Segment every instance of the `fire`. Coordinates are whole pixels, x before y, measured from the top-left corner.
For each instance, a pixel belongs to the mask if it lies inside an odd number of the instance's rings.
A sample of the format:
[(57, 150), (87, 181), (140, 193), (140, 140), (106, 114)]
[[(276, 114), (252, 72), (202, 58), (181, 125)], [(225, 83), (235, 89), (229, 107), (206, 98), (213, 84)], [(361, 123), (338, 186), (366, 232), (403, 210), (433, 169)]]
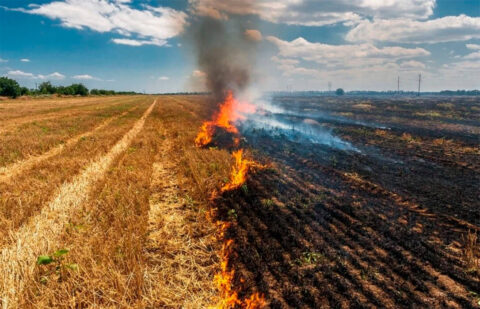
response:
[[(232, 91), (228, 91), (225, 100), (221, 104), (218, 112), (213, 117), (211, 121), (207, 121), (203, 123), (195, 140), (195, 145), (198, 147), (203, 147), (211, 143), (212, 139), (217, 127), (222, 128), (231, 133), (236, 135), (240, 134), (234, 124), (237, 121), (245, 118), (244, 114), (254, 113), (256, 109), (254, 105), (237, 101), (234, 97)], [(235, 144), (238, 145), (239, 139), (235, 137)]]
[(263, 295), (262, 295), (257, 292), (257, 293), (252, 294), (249, 298), (244, 300), (245, 308), (248, 309), (252, 309), (263, 308), (266, 306), (266, 302)]
[(228, 308), (233, 308), (237, 305), (243, 303), (239, 300), (237, 292), (233, 290), (232, 283), (234, 278), (235, 272), (234, 270), (228, 270), (228, 265), (232, 248), (233, 241), (234, 240), (230, 239), (225, 241), (222, 248), (222, 254), (221, 269), (219, 273), (215, 275), (214, 280), (216, 284), (218, 289), (221, 293), (221, 301), (217, 304), (215, 308), (219, 309)]
[(221, 188), (221, 192), (231, 191), (236, 189), (243, 185), (246, 180), (247, 175), (250, 169), (255, 168), (264, 168), (264, 166), (254, 161), (243, 158), (243, 149), (233, 152), (232, 156), (235, 158), (235, 164), (232, 168), (232, 170), (229, 183), (228, 183)]
[[(238, 292), (234, 290), (233, 284), (235, 276), (235, 270), (231, 269), (229, 264), (233, 250), (234, 239), (225, 239), (226, 230), (232, 225), (228, 222), (217, 222), (219, 229), (219, 237), (223, 242), (221, 257), (220, 271), (214, 276), (214, 281), (221, 295), (221, 299), (217, 305), (211, 308), (222, 309), (240, 308), (253, 309), (263, 308), (267, 305), (263, 295), (255, 293), (249, 297), (242, 300), (238, 297)], [(236, 120), (244, 119), (244, 114), (255, 112), (255, 106), (247, 103), (242, 103), (235, 100), (233, 93), (229, 91), (224, 101), (220, 106), (219, 111), (213, 116), (211, 120), (203, 123), (195, 140), (196, 147), (203, 147), (211, 143), (217, 128), (221, 128), (235, 135), (234, 141), (234, 145), (238, 146), (240, 142), (239, 132), (235, 124)], [(239, 188), (246, 180), (248, 172), (254, 168), (263, 168), (263, 165), (251, 160), (243, 158), (243, 148), (232, 153), (235, 163), (232, 169), (229, 182), (222, 187), (220, 191), (221, 193)], [(211, 202), (218, 196), (218, 190), (211, 193)], [(212, 213), (207, 215), (211, 218), (216, 214)]]
[[(242, 300), (238, 297), (238, 292), (233, 289), (233, 282), (235, 274), (235, 270), (229, 270), (229, 265), (230, 257), (233, 251), (233, 246), (234, 242), (233, 239), (226, 239), (222, 247), (221, 256), (221, 268), (219, 273), (215, 275), (214, 280), (221, 295), (221, 299), (215, 307), (211, 307), (210, 309), (229, 309), (239, 307), (249, 309), (258, 309), (266, 307), (266, 302), (264, 296), (258, 293), (259, 292), (253, 294), (249, 297)], [(220, 226), (220, 237), (223, 238), (227, 230), (231, 224), (227, 222), (217, 222), (217, 225)]]

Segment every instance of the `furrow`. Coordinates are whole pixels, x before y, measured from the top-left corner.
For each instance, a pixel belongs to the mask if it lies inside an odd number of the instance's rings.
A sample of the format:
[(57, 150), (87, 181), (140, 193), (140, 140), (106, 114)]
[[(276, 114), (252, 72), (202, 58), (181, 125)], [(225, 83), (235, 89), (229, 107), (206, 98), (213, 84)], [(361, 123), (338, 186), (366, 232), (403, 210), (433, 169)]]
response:
[(168, 161), (166, 154), (170, 148), (168, 141), (166, 141), (156, 163), (154, 163), (151, 187), (153, 193), (150, 200), (150, 208), (148, 216), (148, 233), (144, 251), (146, 255), (147, 265), (144, 274), (144, 289), (143, 296), (148, 308), (170, 307), (178, 307), (180, 303), (182, 308), (205, 308), (211, 304), (217, 293), (212, 281), (213, 277), (214, 254), (209, 248), (211, 242), (208, 235), (192, 237), (191, 224), (195, 224), (189, 218), (191, 212), (184, 207), (189, 203), (185, 199), (175, 175), (173, 163)]
[(111, 149), (106, 155), (93, 162), (79, 175), (70, 182), (62, 185), (53, 200), (44, 208), (40, 214), (32, 219), (29, 223), (22, 226), (14, 235), (15, 242), (0, 251), (0, 271), (1, 275), (0, 290), (0, 302), (3, 309), (18, 307), (19, 296), (34, 273), (36, 256), (54, 250), (62, 230), (68, 222), (69, 217), (88, 199), (89, 193), (97, 182), (103, 177), (109, 167), (118, 156), (127, 149), (133, 140), (142, 129), (147, 118), (156, 104), (156, 100), (143, 115), (125, 135)]
[(90, 136), (94, 133), (104, 128), (108, 125), (113, 121), (127, 114), (137, 107), (135, 107), (126, 111), (119, 115), (110, 118), (106, 120), (98, 126), (92, 130), (88, 132), (80, 134), (67, 140), (64, 144), (61, 144), (38, 156), (32, 156), (27, 159), (20, 161), (4, 167), (0, 167), (0, 182), (7, 182), (12, 178), (20, 174), (24, 171), (32, 167), (40, 162), (48, 159), (59, 154), (67, 147), (76, 144), (80, 139), (85, 138)]

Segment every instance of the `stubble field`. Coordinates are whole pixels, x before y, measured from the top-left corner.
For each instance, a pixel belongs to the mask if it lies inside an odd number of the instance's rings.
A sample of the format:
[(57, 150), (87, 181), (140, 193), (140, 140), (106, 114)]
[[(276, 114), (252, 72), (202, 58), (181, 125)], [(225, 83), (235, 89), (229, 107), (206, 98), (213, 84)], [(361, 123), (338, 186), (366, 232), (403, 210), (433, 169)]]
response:
[[(480, 101), (470, 98), (380, 99), (282, 96), (273, 99), (277, 110), (267, 113), (268, 123), (285, 123), (292, 127), (281, 131), (268, 125), (241, 127), (247, 154), (269, 167), (252, 174), (240, 189), (212, 197), (212, 193), (227, 182), (233, 162), (229, 151), (220, 147), (196, 148), (193, 142), (202, 121), (209, 119), (216, 106), (205, 96), (133, 96), (0, 101), (0, 303), (4, 308), (100, 307), (123, 308), (204, 308), (221, 303), (226, 293), (218, 288), (214, 278), (224, 266), (233, 275), (232, 286), (242, 300), (257, 292), (264, 295), (267, 305), (272, 308), (371, 307), (475, 307), (480, 300), (479, 248), (475, 236), (480, 228), (479, 198), (480, 168)], [(232, 239), (225, 257), (225, 239)]]

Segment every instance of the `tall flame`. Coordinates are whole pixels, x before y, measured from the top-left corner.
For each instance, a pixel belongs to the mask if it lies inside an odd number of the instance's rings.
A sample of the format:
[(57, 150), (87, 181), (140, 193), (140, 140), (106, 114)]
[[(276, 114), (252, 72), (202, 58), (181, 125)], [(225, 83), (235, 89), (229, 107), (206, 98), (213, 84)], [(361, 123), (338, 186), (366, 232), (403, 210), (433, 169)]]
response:
[(255, 106), (251, 104), (240, 102), (235, 99), (232, 91), (228, 91), (225, 100), (221, 104), (218, 112), (213, 115), (212, 120), (203, 123), (197, 136), (195, 139), (195, 145), (198, 147), (203, 147), (211, 143), (212, 139), (217, 127), (222, 128), (231, 133), (236, 135), (240, 133), (234, 124), (238, 120), (244, 119), (246, 117), (242, 114), (255, 112)]

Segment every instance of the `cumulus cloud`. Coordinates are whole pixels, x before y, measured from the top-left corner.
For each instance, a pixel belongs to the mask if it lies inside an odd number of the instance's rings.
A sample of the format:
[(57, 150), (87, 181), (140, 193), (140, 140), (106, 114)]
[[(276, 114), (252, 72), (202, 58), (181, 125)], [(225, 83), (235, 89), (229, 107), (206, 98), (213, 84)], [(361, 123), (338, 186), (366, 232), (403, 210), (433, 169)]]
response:
[(170, 80), (170, 78), (166, 76), (162, 76), (158, 77), (158, 80), (163, 81), (164, 81)]
[(56, 79), (60, 80), (65, 78), (65, 75), (62, 74), (58, 72), (53, 72), (55, 73), (52, 73), (46, 76), (46, 78), (52, 79)]
[(418, 72), (426, 69), (426, 65), (417, 59), (425, 59), (431, 53), (422, 48), (407, 48), (394, 46), (386, 47), (377, 47), (370, 43), (337, 45), (310, 42), (302, 38), (298, 38), (292, 41), (286, 41), (269, 35), (266, 39), (278, 47), (278, 54), (271, 58), (284, 77), (303, 81), (297, 85), (302, 89), (318, 89), (327, 85), (327, 80), (342, 84), (337, 86), (353, 89), (387, 90), (396, 87), (396, 75), (414, 77)]
[(471, 53), (465, 56), (464, 55), (464, 59), (480, 59), (480, 51), (472, 53)]
[[(384, 47), (380, 48), (368, 43), (353, 45), (332, 45), (320, 43), (312, 43), (300, 37), (292, 41), (285, 41), (270, 35), (267, 39), (278, 47), (279, 51), (279, 57), (290, 59), (298, 59), (313, 62), (324, 65), (328, 68), (343, 67), (362, 67), (366, 66), (379, 65), (402, 59), (413, 58), (431, 55), (428, 51), (422, 48)], [(278, 56), (275, 61), (280, 61)]]
[(279, 0), (276, 1), (270, 0), (189, 0), (192, 11), (196, 14), (221, 19), (228, 19), (230, 15), (256, 15), (269, 22), (311, 26), (318, 26), (346, 22), (346, 23), (357, 22), (366, 17), (385, 18), (404, 18), (421, 19), (429, 17), (433, 12), (435, 4), (435, 0), (391, 0), (387, 1), (369, 0)]
[(457, 16), (450, 16), (424, 21), (416, 21), (408, 19), (394, 19), (388, 20), (384, 19), (366, 20), (362, 21), (347, 33), (346, 40), (353, 42), (368, 42), (379, 41), (403, 43), (435, 43), (455, 41), (464, 41), (476, 38), (480, 38), (480, 17), (472, 17), (463, 15)]
[(19, 60), (22, 62), (30, 62), (30, 59), (26, 58), (23, 58)]
[(460, 62), (455, 62), (447, 64), (444, 64), (442, 68), (441, 67), (441, 71), (445, 73), (448, 72), (460, 73), (461, 74), (467, 72), (474, 72), (478, 74), (480, 70), (480, 62), (478, 61), (458, 61)]
[(474, 50), (478, 51), (476, 52), (474, 52), (467, 55), (462, 58), (467, 59), (480, 59), (480, 45), (478, 44), (466, 44), (467, 49)]
[(166, 40), (155, 39), (147, 40), (140, 40), (121, 38), (123, 39), (118, 38), (116, 39), (112, 39), (112, 42), (122, 45), (135, 46), (152, 45), (159, 46), (163, 46), (167, 44)]
[[(187, 15), (183, 12), (165, 7), (154, 7), (145, 5), (142, 10), (136, 9), (127, 4), (131, 1), (93, 0), (66, 0), (37, 5), (30, 5), (28, 9), (20, 9), (24, 12), (31, 14), (41, 15), (53, 19), (59, 19), (64, 27), (79, 29), (87, 28), (94, 31), (101, 32), (115, 32), (127, 37), (136, 36), (144, 40), (132, 40), (128, 41), (124, 39), (123, 43), (118, 43), (134, 46), (139, 46), (147, 44), (161, 46), (165, 45), (164, 41), (178, 35), (183, 31), (186, 24)], [(142, 42), (139, 44), (128, 44), (128, 42), (132, 43), (133, 41)]]
[(423, 63), (418, 61), (412, 60), (408, 60), (410, 61), (404, 61), (400, 64), (400, 68), (405, 69), (425, 69), (426, 67), (427, 66)]
[(102, 80), (99, 78), (95, 77), (88, 74), (82, 74), (80, 75), (76, 75), (72, 76), (73, 79), (82, 80)]
[(480, 61), (465, 60), (461, 60), (461, 61), (445, 64), (440, 68), (438, 69), (438, 73), (435, 75), (439, 80), (435, 83), (443, 85), (443, 89), (478, 89), (479, 85), (478, 78), (478, 72), (480, 72)]
[(20, 70), (12, 70), (7, 72), (7, 75), (13, 78), (24, 79), (33, 79), (48, 80), (46, 79), (53, 80), (61, 80), (65, 78), (65, 76), (59, 72), (55, 72), (47, 75), (39, 74), (37, 75), (29, 72), (25, 72)]
[(476, 50), (480, 50), (480, 45), (478, 44), (466, 44), (467, 49)]
[(7, 74), (8, 76), (16, 78), (36, 78), (36, 77), (33, 73), (25, 72), (24, 72), (20, 70), (10, 70), (12, 71), (8, 71)]

